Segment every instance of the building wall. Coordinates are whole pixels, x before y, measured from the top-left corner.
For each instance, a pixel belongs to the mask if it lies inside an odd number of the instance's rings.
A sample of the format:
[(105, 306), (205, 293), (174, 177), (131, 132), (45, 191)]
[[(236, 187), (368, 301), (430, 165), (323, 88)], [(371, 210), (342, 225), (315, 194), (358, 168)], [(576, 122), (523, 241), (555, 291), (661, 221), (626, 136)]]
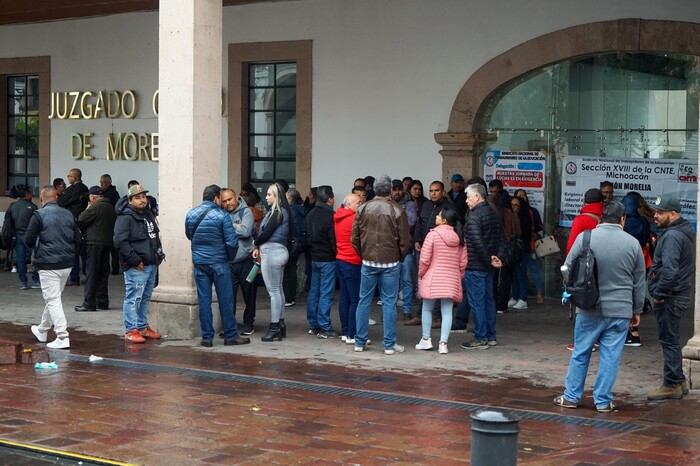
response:
[[(332, 184), (340, 198), (356, 176), (387, 174), (397, 178), (409, 175), (428, 181), (441, 178), (442, 159), (433, 135), (447, 130), (451, 107), (463, 83), (480, 67), (500, 53), (537, 36), (579, 24), (631, 17), (692, 22), (700, 22), (700, 10), (694, 0), (661, 2), (649, 0), (592, 1), (584, 2), (541, 0), (536, 2), (436, 0), (302, 0), (227, 7), (224, 11), (224, 64), (228, 44), (265, 41), (313, 40), (312, 155), (311, 185)], [(105, 161), (107, 134), (122, 132), (148, 133), (157, 131), (157, 121), (151, 109), (151, 96), (157, 86), (157, 62), (158, 14), (154, 12), (0, 28), (0, 58), (51, 56), (51, 87), (53, 91), (135, 90), (140, 106), (137, 119), (51, 120), (51, 177), (64, 176), (73, 165), (82, 168), (87, 185), (97, 183), (100, 174), (110, 172), (119, 190), (123, 192), (129, 179), (136, 178), (150, 189), (157, 182), (157, 164), (153, 162)], [(73, 161), (69, 155), (72, 132), (93, 132), (94, 161)], [(227, 112), (223, 118), (222, 180), (212, 180), (226, 185)], [(227, 84), (227, 66), (222, 67), (223, 83)], [(160, 163), (167, 163), (167, 154), (160, 154)]]

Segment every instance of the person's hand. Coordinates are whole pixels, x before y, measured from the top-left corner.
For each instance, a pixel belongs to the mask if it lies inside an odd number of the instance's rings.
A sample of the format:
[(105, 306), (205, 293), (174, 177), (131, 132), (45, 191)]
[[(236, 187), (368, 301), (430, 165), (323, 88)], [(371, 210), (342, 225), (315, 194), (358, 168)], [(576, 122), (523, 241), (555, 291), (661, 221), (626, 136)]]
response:
[(256, 247), (255, 247), (252, 252), (252, 255), (253, 259), (257, 260), (259, 256), (259, 249)]
[(136, 267), (137, 270), (139, 271), (143, 271), (145, 267), (145, 266), (142, 260)]
[(502, 262), (498, 257), (498, 256), (493, 255), (492, 257), (491, 255), (491, 265), (495, 268), (501, 268), (503, 267), (503, 263)]
[(420, 252), (421, 248), (421, 246), (419, 242), (415, 242), (414, 247), (417, 252)]
[(640, 324), (641, 320), (641, 316), (638, 314), (634, 314), (630, 321), (630, 327), (638, 327)]
[(653, 298), (653, 302), (656, 304), (661, 304), (665, 303), (665, 299), (659, 299)]

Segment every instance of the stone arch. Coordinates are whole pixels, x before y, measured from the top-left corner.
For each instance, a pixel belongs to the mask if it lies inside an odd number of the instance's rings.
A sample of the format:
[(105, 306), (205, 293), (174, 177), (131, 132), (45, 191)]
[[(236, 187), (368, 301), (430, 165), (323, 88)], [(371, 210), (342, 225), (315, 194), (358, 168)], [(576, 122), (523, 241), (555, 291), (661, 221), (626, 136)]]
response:
[(434, 134), (436, 142), (443, 147), (439, 152), (443, 155), (443, 178), (448, 179), (449, 175), (457, 171), (472, 175), (478, 175), (480, 146), (484, 142), (476, 132), (478, 116), (490, 96), (502, 86), (521, 76), (542, 68), (565, 60), (599, 53), (619, 51), (627, 52), (644, 51), (674, 52), (700, 56), (700, 42), (695, 39), (700, 36), (700, 24), (683, 22), (635, 19), (616, 20), (584, 24), (546, 34), (523, 43), (495, 57), (481, 67), (464, 83), (451, 108), (447, 132)]

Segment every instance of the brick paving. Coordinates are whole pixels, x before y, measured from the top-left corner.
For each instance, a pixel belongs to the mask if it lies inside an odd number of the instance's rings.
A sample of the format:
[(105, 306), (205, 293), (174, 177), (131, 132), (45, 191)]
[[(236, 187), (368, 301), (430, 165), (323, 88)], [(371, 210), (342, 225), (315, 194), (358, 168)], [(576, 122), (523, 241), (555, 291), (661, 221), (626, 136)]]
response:
[[(471, 444), (470, 414), (483, 406), (511, 410), (521, 416), (518, 449), (518, 464), (547, 465), (679, 465), (700, 463), (700, 409), (697, 391), (678, 402), (652, 403), (645, 400), (646, 391), (660, 384), (661, 360), (653, 320), (645, 315), (642, 327), (643, 347), (625, 349), (615, 396), (622, 406), (618, 413), (596, 414), (588, 390), (579, 410), (568, 410), (554, 406), (550, 399), (561, 390), (569, 354), (563, 347), (571, 338), (571, 325), (557, 302), (498, 317), (499, 346), (474, 354), (458, 348), (470, 335), (451, 335), (449, 355), (438, 357), (436, 352), (419, 352), (411, 348), (420, 337), (420, 328), (398, 325), (399, 342), (408, 346), (405, 354), (384, 357), (377, 342), (371, 351), (358, 355), (339, 341), (324, 341), (306, 335), (304, 303), (288, 310), (289, 339), (266, 345), (258, 339), (266, 323), (268, 298), (260, 291), (257, 331), (250, 346), (225, 348), (218, 339), (213, 349), (199, 348), (194, 341), (148, 342), (144, 345), (125, 344), (121, 335), (120, 288), (113, 278), (111, 290), (113, 310), (86, 315), (73, 312), (83, 289), (67, 289), (64, 296), (72, 343), (70, 352), (50, 352), (58, 370), (37, 370), (26, 364), (0, 365), (0, 439), (139, 464), (155, 465), (228, 464), (468, 464)], [(39, 348), (27, 326), (38, 319), (41, 307), (39, 291), (18, 291), (14, 275), (0, 272), (0, 292), (13, 298), (0, 307), (0, 338)], [(380, 326), (371, 328), (370, 339), (380, 341)], [(106, 358), (100, 363), (88, 363), (86, 357), (93, 354)], [(379, 310), (373, 310), (373, 318), (380, 320)]]

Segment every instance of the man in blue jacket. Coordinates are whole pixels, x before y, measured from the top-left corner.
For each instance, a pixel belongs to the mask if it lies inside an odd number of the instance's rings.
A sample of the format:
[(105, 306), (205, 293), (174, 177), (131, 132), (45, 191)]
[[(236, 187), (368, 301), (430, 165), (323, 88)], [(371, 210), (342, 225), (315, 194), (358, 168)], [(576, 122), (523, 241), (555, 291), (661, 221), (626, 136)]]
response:
[(212, 310), (212, 283), (216, 290), (223, 329), (225, 345), (240, 345), (250, 343), (250, 339), (239, 336), (233, 304), (231, 269), (229, 263), (235, 260), (238, 247), (238, 239), (229, 213), (221, 208), (221, 188), (215, 184), (204, 188), (202, 204), (192, 209), (187, 213), (185, 223), (185, 233), (191, 244), (192, 258), (199, 305), (199, 315), (202, 335), (201, 346), (212, 347), (214, 334)]
[(42, 187), (40, 198), (43, 207), (34, 212), (29, 222), (24, 239), (27, 245), (33, 245), (32, 264), (39, 273), (43, 297), (46, 303), (40, 324), (31, 327), (31, 331), (40, 342), (46, 342), (48, 331), (53, 325), (57, 338), (46, 346), (53, 349), (66, 349), (71, 346), (61, 296), (70, 274), (73, 262), (75, 244), (79, 237), (77, 226), (71, 212), (58, 206), (56, 189), (51, 185)]

